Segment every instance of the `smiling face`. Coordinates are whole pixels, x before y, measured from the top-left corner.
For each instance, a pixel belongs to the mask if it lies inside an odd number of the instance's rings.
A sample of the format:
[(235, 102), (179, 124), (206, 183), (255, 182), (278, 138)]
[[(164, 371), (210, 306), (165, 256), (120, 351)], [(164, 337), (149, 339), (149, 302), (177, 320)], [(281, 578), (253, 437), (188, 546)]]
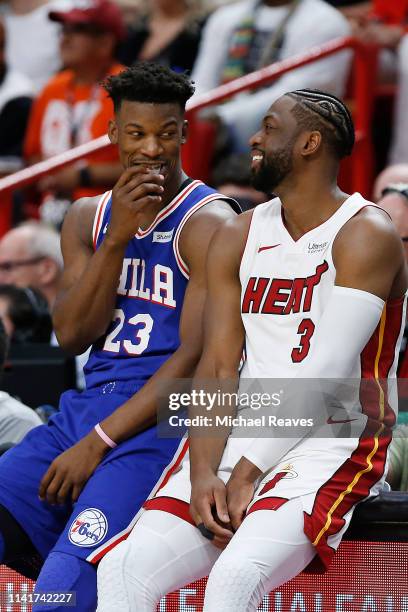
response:
[(261, 129), (251, 138), (250, 143), (252, 151), (252, 184), (256, 189), (269, 193), (273, 192), (287, 177), (293, 171), (294, 161), (294, 148), (299, 135), (299, 131), (295, 117), (291, 114), (291, 109), (295, 106), (295, 102), (287, 96), (282, 96), (270, 108), (263, 120)]
[(147, 170), (159, 173), (164, 176), (164, 186), (171, 184), (180, 179), (181, 169), (181, 146), (185, 141), (186, 125), (182, 110), (177, 103), (169, 103), (161, 104), (130, 101), (124, 100), (110, 125), (109, 135), (112, 142), (118, 145), (120, 160), (124, 168), (138, 166), (143, 170)]

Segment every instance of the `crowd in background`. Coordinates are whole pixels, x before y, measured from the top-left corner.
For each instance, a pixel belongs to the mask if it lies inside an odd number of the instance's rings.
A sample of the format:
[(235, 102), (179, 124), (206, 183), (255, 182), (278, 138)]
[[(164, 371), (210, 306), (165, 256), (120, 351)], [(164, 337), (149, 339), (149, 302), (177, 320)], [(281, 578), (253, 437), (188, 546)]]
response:
[[(114, 109), (99, 83), (106, 77), (138, 61), (152, 61), (167, 65), (177, 71), (189, 71), (196, 86), (196, 96), (274, 62), (290, 58), (336, 38), (353, 34), (362, 40), (381, 45), (378, 70), (379, 82), (399, 84), (396, 96), (393, 141), (388, 154), (391, 163), (408, 162), (408, 146), (404, 137), (408, 91), (407, 60), (408, 38), (405, 34), (405, 19), (408, 9), (406, 0), (362, 2), (333, 0), (241, 0), (234, 2), (212, 2), (208, 0), (9, 0), (0, 4), (0, 173), (5, 174), (20, 167), (44, 160), (105, 134)], [(268, 85), (239, 95), (206, 111), (207, 119), (216, 126), (217, 137), (213, 159), (215, 173), (218, 160), (230, 156), (232, 165), (236, 163), (234, 157), (248, 152), (248, 141), (271, 102), (286, 91), (307, 87), (323, 89), (340, 96), (347, 95), (352, 57), (350, 51), (344, 51), (286, 73)], [(105, 149), (47, 176), (14, 198), (14, 222), (38, 218), (59, 227), (69, 204), (80, 197), (96, 195), (112, 187), (121, 173), (115, 149)]]
[[(403, 240), (408, 241), (408, 114), (408, 35), (408, 0), (362, 2), (350, 0), (90, 0), (9, 0), (0, 2), (0, 177), (51, 157), (105, 134), (114, 108), (100, 84), (103, 79), (139, 61), (156, 61), (178, 71), (189, 71), (195, 83), (197, 96), (274, 62), (294, 56), (336, 38), (352, 34), (370, 46), (374, 55), (379, 46), (377, 84), (387, 86), (394, 106), (386, 121), (388, 136), (381, 143), (382, 166), (390, 164), (378, 178), (372, 195), (392, 216)], [(68, 207), (79, 197), (97, 195), (111, 188), (122, 173), (116, 151), (112, 148), (92, 154), (12, 195), (14, 227), (0, 242), (0, 363), (6, 362), (6, 346), (31, 342), (57, 345), (50, 316), (63, 266), (58, 233)], [(284, 92), (304, 88), (319, 88), (347, 98), (352, 66), (352, 51), (343, 51), (284, 74), (270, 84), (207, 109), (203, 118), (217, 129), (210, 183), (225, 194), (238, 198), (245, 210), (268, 198), (250, 186), (248, 137), (256, 130), (268, 106)], [(18, 441), (14, 433), (4, 437), (0, 422), (0, 445)], [(0, 392), (0, 411), (7, 401), (17, 416), (16, 405)], [(20, 405), (20, 420), (24, 426), (27, 414)], [(401, 362), (408, 378), (408, 359)]]

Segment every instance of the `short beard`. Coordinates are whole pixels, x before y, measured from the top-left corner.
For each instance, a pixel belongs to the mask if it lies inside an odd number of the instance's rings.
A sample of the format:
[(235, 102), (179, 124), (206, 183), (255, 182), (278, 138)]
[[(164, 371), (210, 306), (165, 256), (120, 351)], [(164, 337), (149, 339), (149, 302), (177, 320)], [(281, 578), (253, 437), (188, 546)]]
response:
[(265, 193), (273, 193), (276, 189), (291, 172), (293, 168), (293, 140), (286, 145), (286, 147), (276, 150), (273, 154), (265, 156), (259, 169), (252, 172), (251, 182), (254, 188)]

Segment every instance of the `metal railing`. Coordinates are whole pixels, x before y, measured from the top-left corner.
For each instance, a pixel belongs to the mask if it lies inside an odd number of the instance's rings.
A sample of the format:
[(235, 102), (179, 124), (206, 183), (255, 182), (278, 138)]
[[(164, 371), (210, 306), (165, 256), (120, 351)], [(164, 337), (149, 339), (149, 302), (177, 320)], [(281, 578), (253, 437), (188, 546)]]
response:
[[(376, 78), (375, 61), (375, 54), (372, 47), (368, 47), (351, 37), (342, 37), (312, 48), (304, 53), (275, 63), (216, 88), (207, 93), (195, 96), (187, 105), (187, 114), (190, 124), (190, 144), (185, 145), (183, 160), (187, 171), (193, 176), (197, 176), (197, 166), (194, 160), (194, 136), (198, 110), (217, 104), (237, 93), (265, 85), (294, 69), (304, 66), (346, 49), (352, 49), (354, 53), (354, 62), (352, 74), (350, 95), (356, 131), (356, 143), (350, 166), (352, 174), (351, 181), (352, 189), (368, 196), (372, 180), (373, 157), (370, 131)], [(5, 204), (11, 191), (36, 182), (45, 175), (56, 171), (92, 153), (111, 147), (108, 136), (104, 135), (96, 139), (0, 179), (0, 189), (1, 201)]]

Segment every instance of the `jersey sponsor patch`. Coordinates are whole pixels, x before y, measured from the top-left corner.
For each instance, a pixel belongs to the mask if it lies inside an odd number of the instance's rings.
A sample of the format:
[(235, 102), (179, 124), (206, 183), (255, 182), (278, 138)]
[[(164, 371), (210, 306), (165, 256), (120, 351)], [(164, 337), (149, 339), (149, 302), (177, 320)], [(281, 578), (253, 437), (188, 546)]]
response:
[(99, 509), (93, 508), (88, 508), (80, 513), (73, 521), (69, 529), (68, 536), (71, 543), (77, 546), (84, 547), (89, 547), (94, 546), (103, 540), (108, 530), (108, 522), (106, 516)]
[(157, 231), (153, 232), (153, 237), (152, 242), (161, 243), (166, 243), (171, 241), (173, 237), (174, 229), (174, 227), (171, 231), (161, 232)]
[(329, 244), (327, 240), (326, 242), (320, 243), (309, 242), (308, 245), (308, 254), (311, 254), (323, 252)]

